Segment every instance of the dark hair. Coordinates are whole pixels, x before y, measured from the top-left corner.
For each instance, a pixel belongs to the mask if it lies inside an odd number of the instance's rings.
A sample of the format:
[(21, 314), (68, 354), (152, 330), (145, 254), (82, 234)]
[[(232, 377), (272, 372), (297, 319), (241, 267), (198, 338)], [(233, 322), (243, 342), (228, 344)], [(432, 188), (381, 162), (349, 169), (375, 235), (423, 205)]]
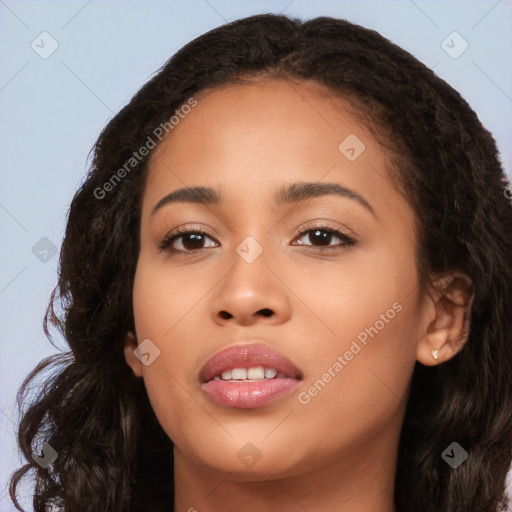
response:
[[(495, 142), (460, 95), (419, 61), (377, 33), (342, 20), (320, 17), (305, 22), (278, 15), (258, 15), (227, 24), (193, 40), (172, 57), (162, 68), (107, 125), (96, 143), (89, 173), (72, 201), (61, 255), (59, 281), (48, 307), (44, 328), (50, 338), (48, 322), (60, 330), (71, 350), (43, 360), (25, 380), (17, 398), (23, 415), (19, 426), (19, 445), (28, 462), (11, 476), (11, 496), (16, 504), (16, 489), (23, 476), (33, 470), (36, 484), (33, 501), (36, 512), (45, 511), (52, 503), (69, 511), (130, 511), (173, 510), (172, 444), (154, 416), (142, 380), (136, 378), (124, 360), (123, 343), (127, 330), (134, 330), (132, 288), (139, 248), (140, 206), (149, 156), (144, 158), (118, 182), (111, 179), (160, 126), (197, 92), (225, 83), (266, 76), (290, 80), (313, 80), (352, 102), (367, 121), (383, 128), (399, 185), (418, 216), (417, 270), (427, 279), (438, 272), (459, 270), (472, 278), (474, 291), (469, 339), (460, 353), (448, 362), (431, 368), (416, 364), (399, 447), (395, 489), (396, 511), (470, 512), (505, 510), (505, 479), (512, 457), (512, 210)], [(45, 439), (59, 454), (48, 470), (38, 466), (30, 455)], [(466, 462), (454, 470), (440, 455), (455, 440), (470, 454)], [(107, 181), (112, 184), (106, 197), (97, 198)], [(39, 392), (29, 399), (29, 392), (34, 388)]]

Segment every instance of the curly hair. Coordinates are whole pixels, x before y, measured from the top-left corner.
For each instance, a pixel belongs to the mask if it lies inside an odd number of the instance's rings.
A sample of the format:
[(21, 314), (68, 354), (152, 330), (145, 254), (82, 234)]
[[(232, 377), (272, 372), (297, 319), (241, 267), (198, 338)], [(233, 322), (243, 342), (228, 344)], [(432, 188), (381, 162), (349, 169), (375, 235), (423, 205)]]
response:
[[(378, 33), (343, 20), (321, 17), (305, 21), (268, 13), (228, 23), (197, 38), (179, 50), (107, 125), (95, 145), (89, 172), (72, 200), (60, 257), (59, 280), (48, 305), (43, 329), (49, 338), (51, 325), (63, 335), (71, 350), (44, 359), (25, 380), (17, 396), (21, 415), (18, 443), (28, 462), (11, 475), (10, 491), (13, 502), (22, 510), (16, 497), (20, 481), (29, 474), (35, 479), (34, 510), (44, 512), (54, 505), (68, 511), (134, 511), (173, 510), (172, 443), (156, 419), (143, 384), (125, 362), (122, 343), (128, 330), (134, 330), (132, 290), (139, 249), (140, 209), (149, 157), (144, 157), (103, 198), (97, 193), (149, 138), (153, 132), (193, 96), (206, 88), (261, 77), (314, 81), (351, 102), (388, 149), (397, 185), (416, 213), (418, 230), (417, 267), (425, 283), (438, 271), (462, 271), (473, 280), (474, 292), (469, 339), (461, 352), (445, 364), (429, 367), (416, 363), (400, 441), (395, 486), (395, 504), (398, 512), (493, 512), (506, 509), (506, 475), (512, 459), (512, 208), (495, 141), (463, 98), (431, 70)], [(454, 471), (445, 463), (440, 454), (456, 438), (469, 454), (467, 461)], [(31, 457), (44, 439), (59, 453), (57, 459), (45, 470)]]

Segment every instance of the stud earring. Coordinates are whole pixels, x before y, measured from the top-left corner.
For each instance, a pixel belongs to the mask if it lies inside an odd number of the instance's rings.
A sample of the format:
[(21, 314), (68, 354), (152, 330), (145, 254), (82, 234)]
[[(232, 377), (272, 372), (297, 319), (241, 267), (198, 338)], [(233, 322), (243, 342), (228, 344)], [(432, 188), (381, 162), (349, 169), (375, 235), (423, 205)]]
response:
[(431, 350), (431, 354), (433, 358), (433, 359), (437, 361), (438, 359), (438, 351), (437, 349), (433, 349)]

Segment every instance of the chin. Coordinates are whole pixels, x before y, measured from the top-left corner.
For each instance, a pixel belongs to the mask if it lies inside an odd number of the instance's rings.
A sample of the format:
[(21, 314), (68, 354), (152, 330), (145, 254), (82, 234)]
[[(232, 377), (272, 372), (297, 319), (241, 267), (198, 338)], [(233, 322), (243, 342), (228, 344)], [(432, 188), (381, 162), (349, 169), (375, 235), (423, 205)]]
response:
[(304, 468), (308, 466), (305, 461), (306, 455), (297, 451), (297, 444), (289, 434), (287, 437), (288, 443), (283, 442), (285, 436), (273, 440), (265, 439), (265, 435), (253, 436), (246, 432), (243, 436), (237, 436), (230, 438), (227, 434), (221, 439), (214, 439), (206, 434), (202, 436), (206, 441), (200, 446), (196, 443), (191, 442), (189, 446), (192, 450), (180, 450), (185, 457), (206, 468), (211, 471), (230, 474), (230, 479), (237, 481), (262, 481), (278, 477), (296, 476), (304, 472)]

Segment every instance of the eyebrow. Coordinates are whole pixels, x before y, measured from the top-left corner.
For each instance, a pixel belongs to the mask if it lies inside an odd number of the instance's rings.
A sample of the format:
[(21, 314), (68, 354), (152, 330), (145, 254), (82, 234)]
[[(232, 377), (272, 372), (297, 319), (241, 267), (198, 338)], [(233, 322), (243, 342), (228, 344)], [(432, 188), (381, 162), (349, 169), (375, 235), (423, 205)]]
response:
[[(353, 190), (335, 183), (319, 183), (299, 182), (287, 186), (283, 186), (277, 191), (275, 199), (277, 204), (288, 203), (296, 203), (303, 200), (320, 197), (328, 195), (336, 195), (356, 201), (375, 216), (377, 216), (370, 204), (359, 194)], [(170, 193), (160, 199), (151, 212), (151, 217), (160, 209), (165, 206), (172, 203), (191, 203), (207, 205), (212, 205), (222, 203), (222, 197), (221, 193), (213, 188), (199, 186), (197, 187), (184, 187)]]

